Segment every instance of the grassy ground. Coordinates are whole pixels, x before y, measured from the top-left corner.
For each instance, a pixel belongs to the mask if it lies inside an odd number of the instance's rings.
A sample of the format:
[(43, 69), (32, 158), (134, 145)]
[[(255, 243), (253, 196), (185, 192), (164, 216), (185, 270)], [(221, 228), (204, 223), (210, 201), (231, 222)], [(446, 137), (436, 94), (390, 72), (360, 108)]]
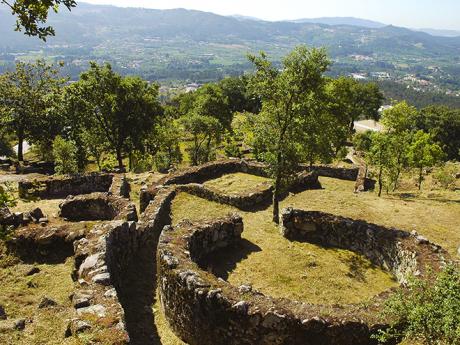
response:
[(216, 179), (205, 182), (204, 185), (215, 189), (223, 193), (230, 194), (246, 193), (255, 192), (261, 189), (265, 189), (269, 183), (269, 179), (253, 175), (242, 173), (236, 173), (232, 174), (228, 174)]
[(460, 243), (460, 190), (454, 191), (432, 190), (427, 189), (420, 192), (407, 184), (404, 190), (388, 195), (384, 194), (379, 198), (372, 192), (357, 194), (353, 193), (354, 182), (345, 181), (321, 177), (320, 180), (323, 186), (324, 190), (314, 190), (289, 197), (282, 203), (284, 207), (291, 206), (309, 210), (319, 210), (335, 214), (362, 220), (378, 224), (410, 231), (415, 230), (432, 241), (444, 247), (454, 258)]
[[(327, 304), (364, 302), (379, 293), (397, 284), (390, 275), (375, 267), (366, 259), (347, 250), (327, 249), (307, 243), (291, 242), (281, 236), (278, 227), (270, 221), (270, 209), (255, 213), (238, 211), (244, 218), (245, 229), (242, 242), (236, 248), (213, 255), (213, 265), (208, 268), (217, 275), (227, 280), (234, 285), (250, 284), (257, 290), (274, 297), (283, 297), (307, 302)], [(183, 193), (177, 196), (173, 205), (173, 221), (177, 222), (185, 218), (196, 220), (220, 216), (237, 211), (230, 207), (211, 202)], [(304, 192), (305, 197), (308, 198), (308, 192)]]
[[(72, 308), (70, 303), (69, 296), (73, 291), (74, 285), (70, 276), (72, 269), (72, 258), (62, 264), (52, 265), (34, 265), (40, 269), (39, 274), (29, 277), (24, 276), (28, 266), (21, 264), (0, 268), (0, 279), (1, 283), (0, 296), (0, 304), (5, 307), (9, 319), (27, 319), (25, 331), (9, 331), (5, 333), (0, 333), (0, 343), (9, 345), (52, 344), (84, 344), (76, 338), (64, 339), (64, 334), (67, 324), (66, 320), (72, 318)], [(58, 302), (58, 307), (46, 309), (38, 309), (39, 302), (44, 295)]]

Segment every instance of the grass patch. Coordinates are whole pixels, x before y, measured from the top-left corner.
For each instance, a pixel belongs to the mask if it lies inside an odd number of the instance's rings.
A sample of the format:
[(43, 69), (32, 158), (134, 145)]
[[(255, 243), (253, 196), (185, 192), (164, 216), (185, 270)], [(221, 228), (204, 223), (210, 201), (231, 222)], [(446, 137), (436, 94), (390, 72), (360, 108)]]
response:
[(376, 194), (371, 192), (358, 194), (353, 194), (354, 182), (322, 177), (319, 178), (324, 189), (310, 191), (291, 196), (282, 203), (283, 207), (291, 206), (308, 210), (317, 210), (355, 219), (360, 219), (373, 223), (389, 227), (394, 227), (409, 231), (415, 230), (433, 242), (442, 246), (455, 258), (460, 242), (460, 227), (459, 223), (460, 207), (460, 190), (455, 191), (435, 190), (425, 190), (419, 193), (417, 190), (401, 188), (397, 193), (383, 194), (379, 199)]
[[(74, 289), (74, 284), (70, 276), (73, 266), (73, 259), (68, 259), (64, 264), (50, 265), (36, 265), (42, 272), (30, 277), (25, 276), (26, 266), (20, 264), (3, 268), (0, 268), (0, 280), (2, 284), (0, 291), (0, 304), (5, 307), (9, 319), (23, 319), (30, 320), (24, 331), (12, 331), (5, 333), (0, 333), (0, 344), (7, 344), (26, 345), (33, 344), (84, 344), (76, 338), (65, 339), (64, 334), (67, 324), (66, 320), (72, 318), (73, 312), (69, 298)], [(58, 307), (46, 309), (38, 309), (38, 304), (44, 295), (58, 302)]]
[(204, 183), (205, 186), (215, 189), (223, 193), (228, 194), (245, 194), (262, 190), (266, 189), (269, 185), (269, 179), (262, 177), (257, 176), (238, 172), (239, 173), (228, 174), (216, 179), (210, 180)]
[[(273, 297), (281, 297), (313, 303), (330, 304), (343, 304), (364, 302), (379, 293), (397, 284), (389, 274), (375, 267), (366, 259), (350, 251), (335, 249), (328, 249), (308, 243), (292, 242), (282, 237), (277, 226), (271, 220), (271, 208), (255, 213), (238, 211), (232, 207), (215, 203), (181, 192), (173, 202), (173, 222), (176, 223), (186, 218), (194, 221), (213, 218), (236, 212), (243, 216), (245, 227), (242, 243), (236, 248), (213, 255), (213, 265), (207, 269), (228, 280), (233, 285), (251, 284), (255, 289)], [(299, 194), (309, 199), (309, 191)], [(281, 205), (285, 207), (290, 198)]]

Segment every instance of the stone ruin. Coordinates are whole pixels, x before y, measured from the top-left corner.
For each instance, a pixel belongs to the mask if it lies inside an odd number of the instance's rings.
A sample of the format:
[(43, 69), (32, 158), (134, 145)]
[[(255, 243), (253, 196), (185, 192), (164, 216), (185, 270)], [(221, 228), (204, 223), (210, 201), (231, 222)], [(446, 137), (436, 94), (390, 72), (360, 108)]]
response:
[[(197, 223), (185, 221), (171, 227), (171, 203), (179, 192), (188, 192), (206, 199), (235, 206), (240, 209), (256, 207), (269, 201), (272, 192), (270, 188), (263, 189), (255, 195), (240, 195), (233, 198), (202, 185), (205, 181), (230, 173), (243, 172), (265, 177), (264, 166), (258, 163), (239, 160), (229, 160), (207, 164), (169, 175), (141, 192), (141, 208), (143, 212), (138, 220), (133, 214), (132, 204), (128, 200), (102, 192), (87, 195), (69, 197), (61, 206), (61, 215), (74, 220), (102, 217), (110, 221), (93, 227), (88, 233), (68, 238), (74, 257), (74, 279), (79, 283), (71, 299), (75, 310), (75, 318), (70, 320), (66, 336), (86, 331), (93, 326), (84, 319), (85, 314), (111, 318), (112, 324), (103, 326), (119, 334), (120, 343), (144, 343), (151, 340), (154, 333), (153, 314), (145, 309), (158, 289), (163, 311), (173, 331), (182, 339), (192, 345), (239, 344), (365, 345), (377, 343), (370, 336), (386, 326), (377, 317), (384, 301), (393, 291), (387, 291), (377, 296), (366, 305), (323, 306), (267, 296), (247, 286), (233, 286), (203, 269), (201, 261), (217, 250), (224, 250), (231, 245), (238, 245), (244, 226), (242, 220), (238, 215)], [(325, 246), (348, 249), (366, 257), (376, 265), (391, 272), (403, 284), (407, 275), (425, 276), (426, 266), (438, 270), (448, 258), (444, 250), (419, 235), (318, 212), (287, 209), (281, 213), (280, 235), (292, 240), (307, 241)], [(318, 173), (301, 173), (291, 187), (298, 190), (319, 187)], [(57, 195), (67, 187), (61, 187), (37, 188), (46, 191), (46, 196)]]

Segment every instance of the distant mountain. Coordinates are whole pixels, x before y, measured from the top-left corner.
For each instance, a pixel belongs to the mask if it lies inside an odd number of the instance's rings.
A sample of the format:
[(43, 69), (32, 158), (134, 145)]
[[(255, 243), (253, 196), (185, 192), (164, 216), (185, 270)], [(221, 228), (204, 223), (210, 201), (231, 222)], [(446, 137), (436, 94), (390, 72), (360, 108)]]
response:
[(260, 21), (265, 21), (261, 19), (256, 17), (240, 15), (239, 14), (236, 14), (228, 16), (239, 20), (243, 20)]
[(460, 35), (460, 31), (452, 30), (432, 29), (427, 28), (423, 28), (421, 29), (415, 29), (415, 31), (421, 31), (429, 34), (434, 36), (453, 37), (459, 37)]
[(381, 28), (387, 25), (385, 24), (374, 21), (359, 18), (349, 17), (323, 17), (319, 18), (309, 18), (293, 20), (290, 22), (301, 23), (314, 23), (330, 25), (347, 25), (360, 27), (373, 28)]
[(49, 22), (56, 30), (56, 37), (50, 37), (46, 43), (13, 31), (15, 18), (0, 5), (0, 72), (18, 58), (26, 59), (43, 56), (51, 60), (63, 60), (73, 77), (86, 68), (88, 60), (109, 61), (123, 73), (140, 74), (148, 79), (199, 80), (211, 80), (225, 75), (242, 73), (250, 68), (246, 53), (256, 53), (264, 49), (277, 62), (296, 45), (305, 44), (315, 47), (325, 47), (334, 61), (333, 72), (345, 74), (378, 71), (430, 75), (456, 85), (460, 70), (460, 37), (435, 37), (425, 33), (354, 18), (323, 18), (321, 23), (304, 20), (297, 22), (276, 22), (220, 16), (212, 13), (182, 9), (162, 10), (91, 5), (79, 2), (77, 7), (70, 12), (64, 10), (50, 16)]

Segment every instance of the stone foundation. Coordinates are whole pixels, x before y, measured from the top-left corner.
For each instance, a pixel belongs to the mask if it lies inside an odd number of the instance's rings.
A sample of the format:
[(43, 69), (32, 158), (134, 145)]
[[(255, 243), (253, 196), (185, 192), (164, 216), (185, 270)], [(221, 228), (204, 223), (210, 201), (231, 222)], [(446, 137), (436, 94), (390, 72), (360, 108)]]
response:
[(60, 216), (71, 221), (107, 220), (117, 220), (136, 221), (138, 220), (135, 205), (124, 198), (106, 193), (93, 193), (88, 195), (70, 196), (59, 205), (60, 209)]
[(48, 199), (56, 199), (65, 198), (70, 195), (74, 195), (89, 194), (95, 192), (108, 192), (112, 184), (113, 175), (109, 174), (103, 174), (93, 173), (93, 174), (70, 176), (43, 178), (36, 179), (32, 181), (20, 181), (18, 189), (20, 198), (27, 199), (33, 198)]
[(345, 218), (317, 211), (305, 211), (289, 208), (282, 211), (280, 227), (282, 235), (288, 239), (306, 241), (328, 247), (332, 247), (350, 250), (362, 255), (369, 259), (373, 264), (393, 273), (400, 283), (405, 283), (408, 276), (423, 274), (428, 266), (438, 271), (447, 254), (442, 248), (415, 234), (395, 229), (391, 229), (362, 221)]
[(150, 201), (154, 199), (158, 189), (164, 186), (173, 185), (200, 184), (206, 181), (220, 177), (226, 174), (241, 172), (263, 177), (267, 177), (266, 166), (257, 162), (253, 162), (237, 159), (230, 159), (232, 160), (227, 160), (212, 162), (177, 172), (166, 176), (157, 183), (142, 190), (140, 196), (140, 209), (142, 213), (148, 205)]
[(275, 345), (280, 344), (301, 345), (363, 345), (378, 344), (370, 335), (387, 326), (379, 324), (375, 316), (385, 296), (378, 296), (365, 307), (357, 305), (341, 306), (327, 306), (311, 305), (291, 300), (270, 298), (257, 291), (249, 291), (235, 287), (200, 268), (199, 262), (203, 256), (224, 248), (230, 244), (237, 245), (243, 226), (240, 216), (233, 216), (199, 224), (183, 222), (174, 227), (168, 227), (163, 230), (158, 247), (157, 256), (159, 290), (162, 306), (166, 317), (175, 333), (184, 341), (192, 345), (239, 344), (252, 344)]

